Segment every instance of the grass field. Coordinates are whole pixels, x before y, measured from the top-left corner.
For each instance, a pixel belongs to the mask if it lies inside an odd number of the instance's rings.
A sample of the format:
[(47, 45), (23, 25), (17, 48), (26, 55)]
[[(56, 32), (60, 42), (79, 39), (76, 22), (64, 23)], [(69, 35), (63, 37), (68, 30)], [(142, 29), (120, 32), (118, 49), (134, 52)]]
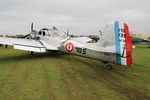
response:
[(7, 49), (0, 47), (0, 100), (23, 100), (50, 100), (48, 99), (55, 100), (150, 100), (150, 50), (145, 46), (139, 46), (134, 49), (133, 58), (134, 65), (133, 68), (128, 68), (116, 65), (114, 65), (114, 69), (110, 71), (106, 70), (105, 66), (102, 62), (88, 59), (86, 58), (78, 57), (73, 55), (59, 54), (61, 55), (48, 53), (44, 54), (36, 54), (31, 56), (28, 52), (24, 51), (14, 50), (10, 47)]

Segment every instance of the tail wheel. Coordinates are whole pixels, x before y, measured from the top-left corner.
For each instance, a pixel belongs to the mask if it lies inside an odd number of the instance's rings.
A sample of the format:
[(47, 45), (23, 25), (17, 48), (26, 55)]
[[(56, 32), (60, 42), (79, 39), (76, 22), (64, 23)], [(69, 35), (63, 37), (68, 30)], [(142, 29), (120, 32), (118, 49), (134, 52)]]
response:
[(108, 70), (112, 70), (113, 69), (113, 65), (109, 64), (107, 65), (106, 66), (107, 71)]

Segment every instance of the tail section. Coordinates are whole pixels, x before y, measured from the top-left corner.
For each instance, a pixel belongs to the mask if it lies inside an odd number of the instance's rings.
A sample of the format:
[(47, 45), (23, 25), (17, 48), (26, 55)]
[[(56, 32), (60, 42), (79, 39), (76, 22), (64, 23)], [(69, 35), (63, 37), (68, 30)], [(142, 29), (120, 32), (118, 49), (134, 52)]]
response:
[(100, 39), (97, 44), (102, 47), (107, 48), (112, 46), (111, 51), (110, 48), (109, 49), (110, 51), (115, 52), (116, 54), (116, 56), (115, 63), (118, 64), (130, 66), (132, 65), (132, 39), (129, 34), (129, 29), (127, 24), (125, 23), (120, 23), (117, 21), (112, 24), (109, 24), (107, 25), (102, 33), (102, 35)]
[(115, 39), (116, 55), (116, 63), (119, 64), (123, 65), (132, 66), (132, 39), (130, 35), (129, 34), (129, 29), (127, 24), (126, 23), (122, 23), (124, 24), (117, 22), (119, 21), (116, 21), (114, 26), (115, 34)]

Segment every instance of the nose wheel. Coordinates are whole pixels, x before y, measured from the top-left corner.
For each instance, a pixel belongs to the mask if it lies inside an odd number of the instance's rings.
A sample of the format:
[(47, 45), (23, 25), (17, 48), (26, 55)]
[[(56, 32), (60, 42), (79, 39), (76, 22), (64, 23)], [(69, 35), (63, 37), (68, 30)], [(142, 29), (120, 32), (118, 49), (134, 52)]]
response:
[(112, 70), (113, 69), (113, 65), (111, 64), (107, 64), (106, 67), (107, 70)]

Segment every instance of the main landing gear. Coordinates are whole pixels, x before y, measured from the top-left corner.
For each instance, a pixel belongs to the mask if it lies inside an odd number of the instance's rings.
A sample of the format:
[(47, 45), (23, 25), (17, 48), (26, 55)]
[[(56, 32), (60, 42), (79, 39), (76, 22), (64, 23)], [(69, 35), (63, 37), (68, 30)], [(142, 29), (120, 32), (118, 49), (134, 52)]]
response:
[(30, 51), (29, 54), (32, 55), (35, 53), (32, 51)]
[(112, 70), (113, 69), (113, 65), (111, 64), (107, 64), (106, 67), (107, 70)]
[(107, 71), (108, 70), (112, 70), (113, 69), (113, 65), (111, 63), (105, 62), (103, 60), (103, 62), (106, 66)]

